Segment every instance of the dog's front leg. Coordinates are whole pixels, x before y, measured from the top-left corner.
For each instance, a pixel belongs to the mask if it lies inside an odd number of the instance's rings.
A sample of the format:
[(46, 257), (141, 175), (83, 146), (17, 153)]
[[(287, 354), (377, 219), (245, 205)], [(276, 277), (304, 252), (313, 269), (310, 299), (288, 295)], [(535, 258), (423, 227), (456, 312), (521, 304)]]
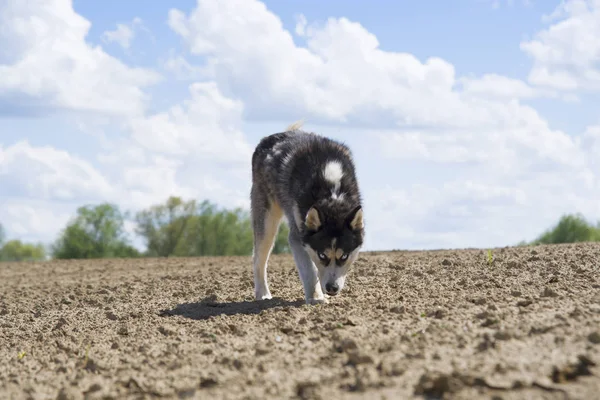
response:
[(303, 248), (300, 240), (294, 233), (290, 232), (289, 243), (298, 271), (304, 290), (306, 304), (312, 304), (327, 303), (327, 300), (324, 295), (318, 278), (317, 269), (304, 248)]

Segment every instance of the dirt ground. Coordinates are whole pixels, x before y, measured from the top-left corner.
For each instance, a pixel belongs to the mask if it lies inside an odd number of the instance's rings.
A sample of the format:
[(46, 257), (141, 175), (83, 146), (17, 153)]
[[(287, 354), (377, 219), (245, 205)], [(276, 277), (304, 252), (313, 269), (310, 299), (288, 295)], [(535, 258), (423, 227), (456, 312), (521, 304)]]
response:
[(254, 302), (250, 257), (79, 261), (0, 265), (0, 399), (128, 399), (159, 398), (238, 399), (337, 398), (402, 399), (413, 398), (484, 399), (599, 399), (600, 393), (600, 244), (494, 249), (491, 264), (486, 250), (363, 253), (350, 274), (345, 291), (325, 305), (304, 306), (301, 286), (291, 256), (273, 256), (268, 270), (273, 301)]

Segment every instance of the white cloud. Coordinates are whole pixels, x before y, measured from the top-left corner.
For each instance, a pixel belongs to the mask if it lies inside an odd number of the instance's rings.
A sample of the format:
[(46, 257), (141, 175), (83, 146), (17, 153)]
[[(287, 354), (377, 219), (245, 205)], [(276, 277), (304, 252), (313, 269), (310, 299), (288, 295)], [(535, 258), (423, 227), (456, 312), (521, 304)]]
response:
[(67, 152), (49, 146), (37, 147), (30, 145), (28, 141), (21, 141), (7, 147), (0, 146), (0, 186), (6, 190), (10, 188), (24, 198), (70, 201), (77, 200), (96, 199), (111, 196), (113, 191), (111, 185), (102, 174), (86, 161)]
[(130, 24), (125, 24), (119, 23), (115, 30), (109, 31), (105, 31), (102, 36), (103, 40), (108, 43), (115, 42), (125, 49), (129, 49), (133, 40), (135, 36), (135, 31), (138, 26), (142, 26), (142, 21), (139, 17), (135, 17)]
[(57, 231), (63, 228), (73, 215), (72, 207), (56, 207), (48, 208), (48, 203), (31, 201), (25, 202), (21, 199), (16, 202), (13, 198), (3, 202), (3, 206), (0, 210), (0, 219), (3, 225), (11, 234), (9, 239), (18, 238), (27, 241), (31, 240), (36, 241), (40, 238), (53, 238)]
[(190, 99), (172, 107), (168, 111), (141, 118), (133, 118), (129, 123), (133, 138), (139, 146), (156, 153), (166, 154), (174, 156), (191, 155), (209, 161), (215, 161), (233, 163), (249, 161), (252, 149), (248, 145), (239, 127), (242, 119), (243, 104), (239, 101), (224, 97), (214, 82), (193, 83), (190, 87)]
[(247, 205), (249, 168), (252, 150), (240, 128), (243, 109), (242, 103), (224, 96), (213, 82), (190, 84), (188, 99), (172, 106), (166, 111), (142, 117), (131, 118), (125, 126), (126, 138), (112, 143), (99, 155), (99, 159), (111, 180), (120, 190), (121, 195), (120, 202), (131, 208), (137, 209), (161, 202), (171, 195), (177, 195), (185, 198), (208, 199), (228, 207)]
[(129, 67), (106, 53), (99, 47), (88, 44), (85, 39), (90, 28), (90, 22), (73, 11), (72, 0), (5, 0), (0, 3), (0, 74), (0, 102), (25, 109), (33, 108), (41, 113), (53, 108), (123, 115), (140, 114), (146, 106), (149, 97), (141, 89), (157, 82), (160, 77), (154, 72), (146, 69)]
[(544, 86), (559, 90), (591, 90), (596, 91), (600, 90), (600, 0), (566, 0), (561, 3), (550, 16), (544, 17), (544, 21), (555, 22), (546, 29), (539, 32), (530, 40), (521, 42), (521, 49), (530, 56), (533, 61), (533, 66), (529, 74), (529, 82), (535, 85)]
[(487, 97), (499, 99), (524, 98), (547, 97), (556, 97), (555, 92), (531, 87), (526, 83), (520, 80), (511, 78), (496, 74), (486, 74), (479, 78), (464, 78), (460, 79), (463, 89), (466, 94), (481, 97)]
[(171, 10), (169, 14), (169, 26), (185, 39), (192, 54), (207, 57), (207, 63), (220, 87), (237, 94), (245, 103), (250, 118), (272, 119), (272, 115), (280, 115), (282, 119), (289, 120), (306, 115), (336, 122), (354, 120), (392, 124), (417, 124), (476, 125), (488, 119), (485, 109), (477, 110), (478, 106), (460, 98), (460, 94), (452, 90), (456, 83), (454, 67), (446, 61), (433, 57), (421, 62), (411, 54), (387, 52), (380, 49), (377, 38), (360, 25), (345, 18), (327, 20), (324, 26), (311, 25), (301, 28), (307, 39), (307, 48), (295, 46), (291, 33), (284, 30), (280, 19), (258, 1), (241, 1), (221, 2), (213, 0), (200, 0), (189, 16), (178, 10)]
[(174, 75), (176, 79), (183, 80), (200, 80), (207, 76), (210, 76), (211, 72), (211, 68), (203, 68), (190, 64), (184, 56), (171, 54), (167, 60), (163, 63), (163, 67)]

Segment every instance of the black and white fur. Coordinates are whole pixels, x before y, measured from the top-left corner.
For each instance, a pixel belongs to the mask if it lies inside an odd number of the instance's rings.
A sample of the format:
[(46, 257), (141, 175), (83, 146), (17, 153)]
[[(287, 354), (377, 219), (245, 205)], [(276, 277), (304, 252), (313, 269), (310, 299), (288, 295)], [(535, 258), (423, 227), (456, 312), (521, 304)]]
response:
[(254, 235), (253, 266), (256, 300), (272, 299), (267, 278), (267, 264), (281, 220), (285, 216), (289, 224), (289, 243), (303, 286), (307, 305), (327, 302), (324, 292), (331, 296), (337, 295), (344, 287), (347, 271), (356, 259), (363, 244), (364, 233), (363, 214), (361, 199), (351, 152), (346, 145), (318, 135), (300, 130), (300, 124), (294, 124), (285, 131), (264, 137), (257, 146), (252, 157), (251, 211)]

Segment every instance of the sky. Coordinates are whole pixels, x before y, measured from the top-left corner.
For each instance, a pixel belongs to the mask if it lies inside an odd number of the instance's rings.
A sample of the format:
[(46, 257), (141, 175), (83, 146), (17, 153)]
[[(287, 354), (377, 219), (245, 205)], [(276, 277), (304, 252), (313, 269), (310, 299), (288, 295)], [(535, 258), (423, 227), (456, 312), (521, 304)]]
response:
[[(173, 0), (168, 2), (67, 0), (3, 0), (0, 4), (0, 152), (0, 220), (9, 238), (48, 243), (54, 241), (79, 206), (111, 202), (131, 213), (174, 197), (211, 201), (223, 207), (249, 207), (252, 150), (263, 136), (278, 132), (297, 120), (305, 120), (303, 128), (345, 142), (352, 150), (363, 197), (366, 229), (365, 250), (507, 247), (536, 237), (566, 213), (580, 213), (592, 222), (600, 217), (600, 0), (535, 0), (379, 1)], [(143, 246), (140, 238), (132, 236), (135, 246)]]

